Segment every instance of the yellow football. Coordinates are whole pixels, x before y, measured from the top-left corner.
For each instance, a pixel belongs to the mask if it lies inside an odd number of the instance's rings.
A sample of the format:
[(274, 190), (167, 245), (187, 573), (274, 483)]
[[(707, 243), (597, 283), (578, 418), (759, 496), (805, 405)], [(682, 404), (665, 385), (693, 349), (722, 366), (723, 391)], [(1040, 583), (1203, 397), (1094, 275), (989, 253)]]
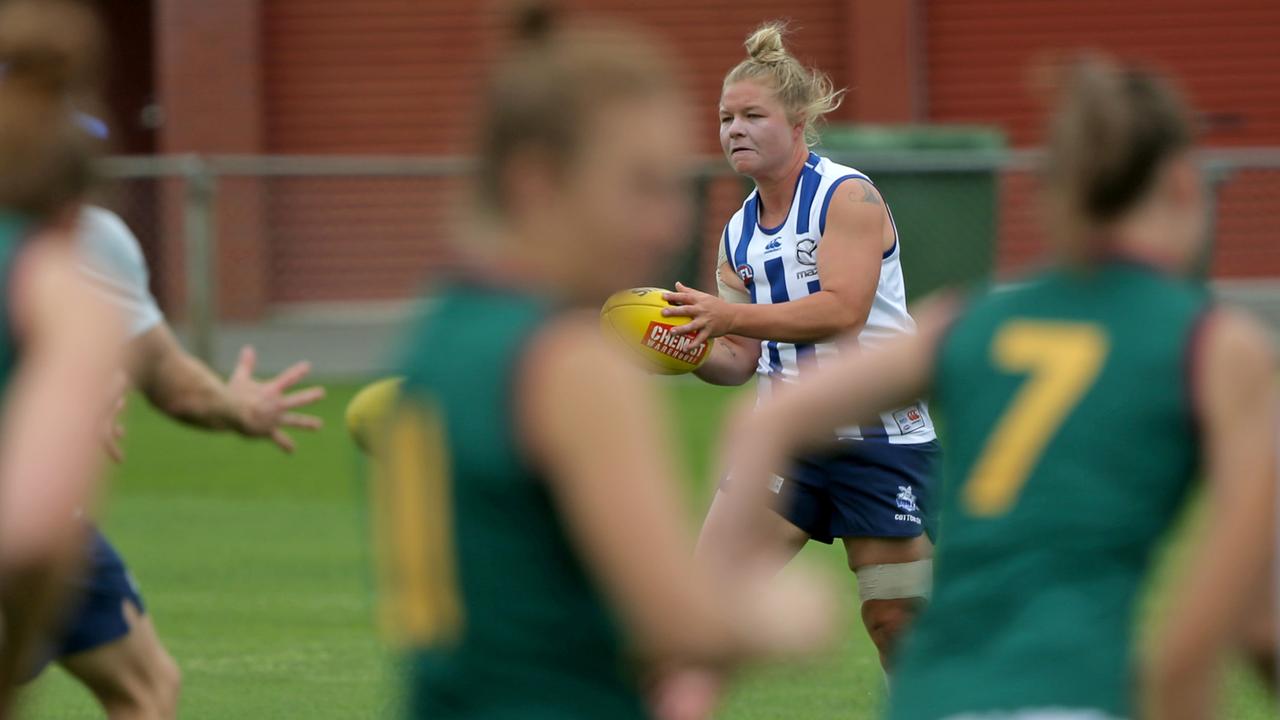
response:
[(366, 454), (372, 454), (376, 441), (396, 404), (399, 398), (402, 378), (393, 377), (374, 382), (360, 390), (348, 404), (345, 413), (345, 420), (348, 431), (358, 448)]
[(661, 297), (669, 290), (649, 287), (624, 290), (614, 294), (605, 303), (601, 311), (601, 325), (605, 333), (620, 340), (625, 346), (632, 349), (645, 367), (655, 373), (669, 375), (688, 373), (698, 368), (707, 359), (714, 341), (710, 340), (700, 347), (690, 348), (692, 337), (671, 334), (672, 329), (690, 321), (687, 317), (663, 317), (661, 310), (672, 305)]

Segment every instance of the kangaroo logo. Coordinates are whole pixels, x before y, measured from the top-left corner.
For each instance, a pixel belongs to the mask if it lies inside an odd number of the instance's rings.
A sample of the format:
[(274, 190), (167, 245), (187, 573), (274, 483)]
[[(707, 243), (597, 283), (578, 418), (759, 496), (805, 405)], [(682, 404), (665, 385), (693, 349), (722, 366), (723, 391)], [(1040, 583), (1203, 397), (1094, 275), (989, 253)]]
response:
[(911, 513), (918, 512), (917, 500), (911, 487), (907, 486), (898, 486), (898, 491), (895, 502), (898, 508), (904, 512)]

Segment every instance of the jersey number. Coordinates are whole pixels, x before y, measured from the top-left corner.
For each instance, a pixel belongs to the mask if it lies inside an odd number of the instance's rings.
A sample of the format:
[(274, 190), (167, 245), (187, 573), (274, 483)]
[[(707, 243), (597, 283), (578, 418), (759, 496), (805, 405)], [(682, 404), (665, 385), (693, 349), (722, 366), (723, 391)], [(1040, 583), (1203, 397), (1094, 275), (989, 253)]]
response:
[(980, 516), (993, 516), (1006, 513), (1015, 501), (1050, 439), (1098, 376), (1109, 348), (1107, 336), (1097, 325), (1082, 323), (1031, 321), (1013, 321), (1002, 326), (995, 336), (992, 346), (992, 361), (1000, 371), (1028, 376), (994, 429), (965, 486), (963, 500), (970, 513)]
[(378, 463), (373, 484), (374, 531), (380, 579), (379, 607), (381, 627), (394, 644), (405, 646), (428, 646), (456, 639), (461, 623), (461, 602), (457, 584), (451, 516), (450, 463), (443, 426), (438, 414), (414, 403), (405, 403), (396, 412), (389, 426), (385, 451)]

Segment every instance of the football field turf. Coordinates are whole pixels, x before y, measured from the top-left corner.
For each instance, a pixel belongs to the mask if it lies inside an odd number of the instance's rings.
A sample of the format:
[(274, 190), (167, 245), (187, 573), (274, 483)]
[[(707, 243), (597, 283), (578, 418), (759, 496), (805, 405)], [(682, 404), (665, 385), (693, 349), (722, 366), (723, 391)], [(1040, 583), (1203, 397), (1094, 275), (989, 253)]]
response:
[[(398, 706), (392, 661), (375, 636), (360, 465), (341, 423), (341, 410), (357, 386), (333, 383), (319, 410), (328, 425), (321, 433), (300, 438), (297, 456), (287, 458), (265, 443), (209, 435), (180, 427), (151, 411), (139, 397), (131, 398), (127, 419), (127, 460), (116, 472), (101, 513), (106, 531), (131, 566), (159, 632), (184, 670), (183, 719), (391, 717)], [(741, 676), (719, 717), (731, 720), (834, 718), (857, 720), (873, 718), (884, 685), (872, 647), (856, 621), (853, 584), (839, 550), (816, 544), (806, 550), (807, 560), (829, 566), (844, 588), (849, 628), (841, 645), (825, 658), (785, 667), (755, 669)], [(687, 438), (689, 477), (707, 478), (720, 415), (731, 392), (682, 379), (665, 383), (674, 431)], [(98, 715), (88, 695), (59, 669), (47, 671), (28, 693), (28, 716), (38, 718), (84, 718)], [(1261, 720), (1270, 716), (1253, 680), (1235, 672), (1227, 685), (1224, 716), (1233, 720)], [(699, 518), (708, 500), (708, 482), (690, 482), (690, 518)], [(1150, 606), (1158, 608), (1161, 598), (1157, 592)]]

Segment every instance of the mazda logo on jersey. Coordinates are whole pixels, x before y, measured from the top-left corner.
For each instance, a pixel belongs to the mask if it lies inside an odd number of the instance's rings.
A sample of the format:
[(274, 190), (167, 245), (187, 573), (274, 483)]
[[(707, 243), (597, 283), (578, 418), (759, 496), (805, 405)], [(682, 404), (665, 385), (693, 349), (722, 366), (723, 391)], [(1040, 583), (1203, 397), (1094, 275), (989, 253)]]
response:
[(798, 242), (796, 248), (796, 257), (798, 262), (804, 265), (812, 266), (816, 265), (816, 242), (812, 239), (805, 239)]
[(744, 284), (748, 285), (752, 284), (754, 275), (752, 268), (749, 264), (742, 264), (737, 267), (736, 272)]

